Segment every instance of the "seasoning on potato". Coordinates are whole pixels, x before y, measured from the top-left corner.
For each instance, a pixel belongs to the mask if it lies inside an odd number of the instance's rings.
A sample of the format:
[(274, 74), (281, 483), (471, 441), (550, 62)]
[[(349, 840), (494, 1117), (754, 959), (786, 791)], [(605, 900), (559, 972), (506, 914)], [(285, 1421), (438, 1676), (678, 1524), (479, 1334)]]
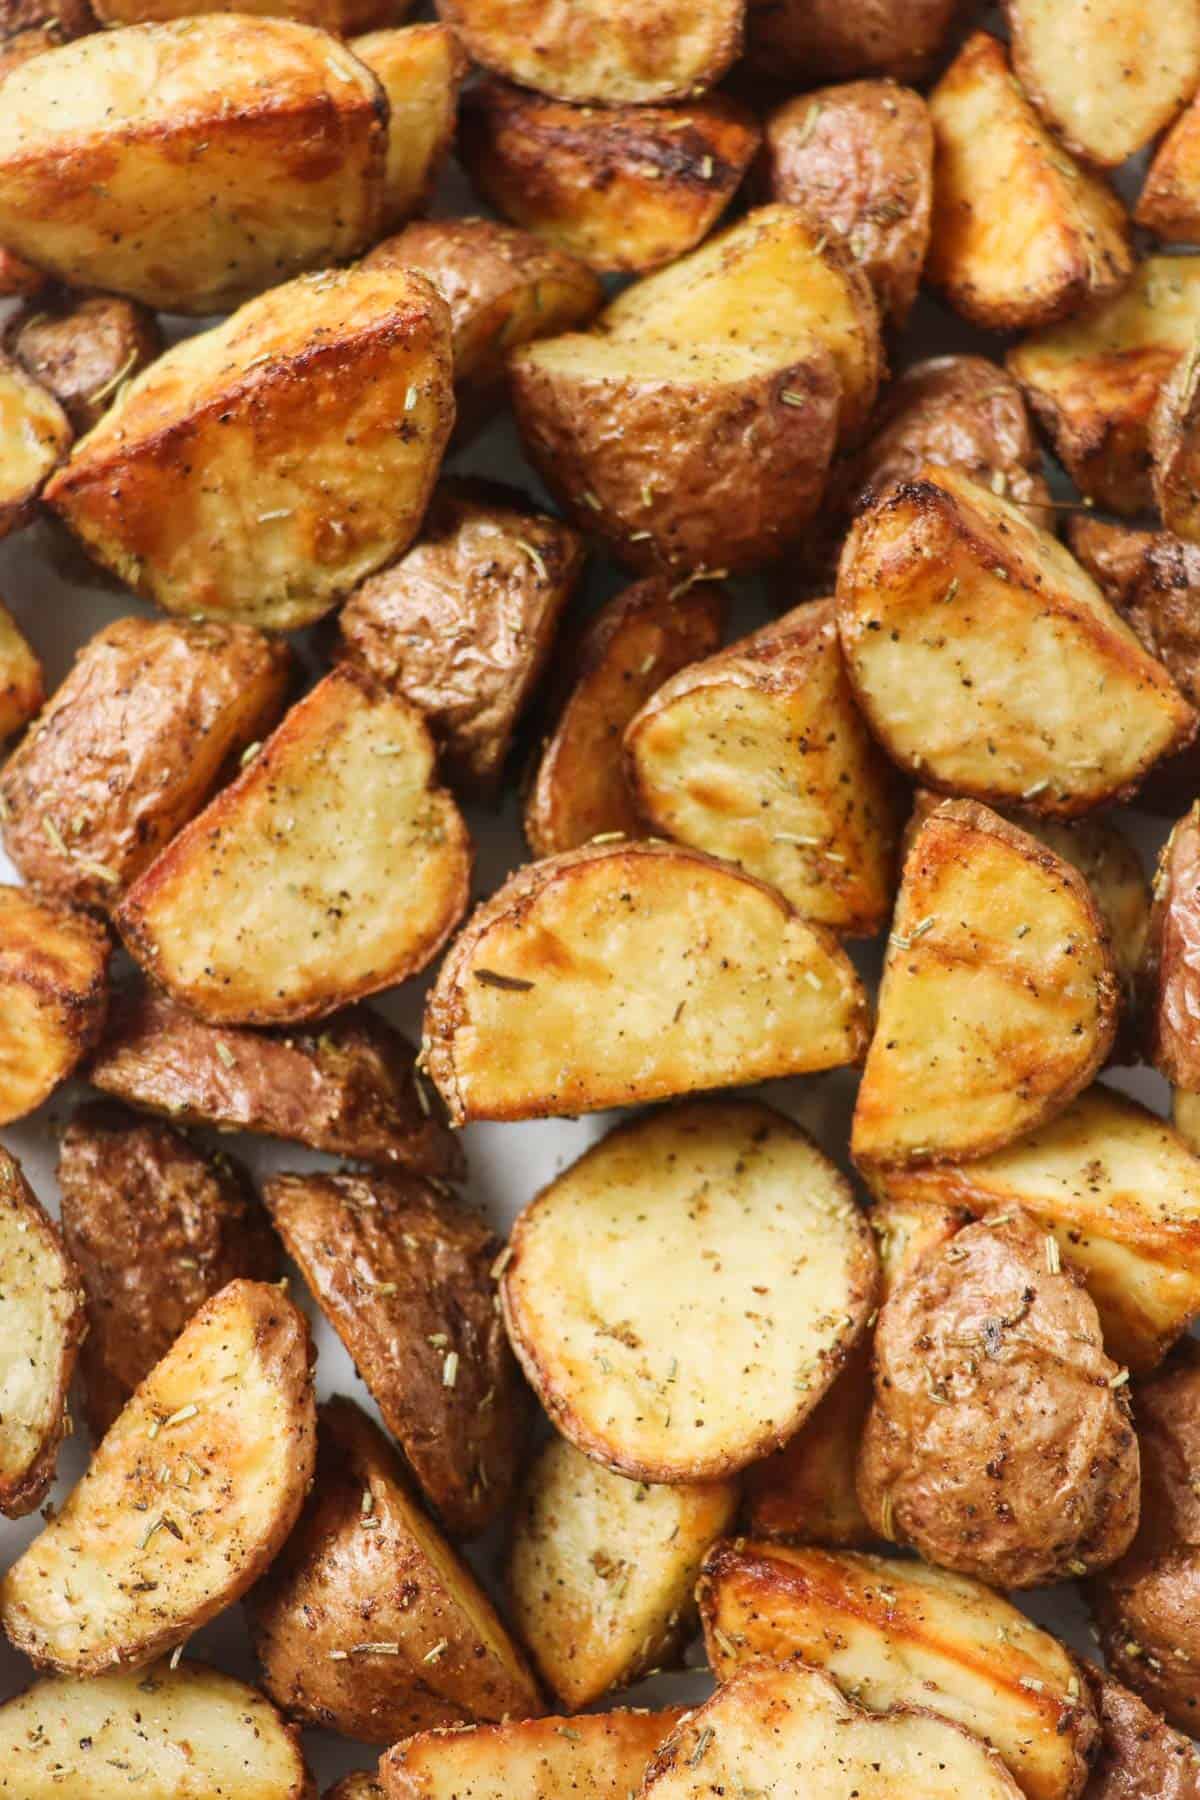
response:
[[(1145, 178), (1134, 215), (1136, 222), (1166, 241), (1190, 244), (1200, 241), (1200, 108), (1192, 81), (1190, 103), (1160, 142)], [(1185, 7), (1165, 9), (1173, 20), (1176, 11), (1184, 20), (1184, 29), (1195, 33), (1195, 24)], [(1168, 78), (1176, 78), (1181, 71), (1179, 64), (1168, 72)]]
[(681, 1707), (656, 1712), (628, 1709), (574, 1716), (568, 1720), (551, 1718), (510, 1720), (505, 1723), (419, 1733), (389, 1750), (380, 1763), (381, 1793), (388, 1800), (516, 1800), (558, 1800), (567, 1792), (578, 1800), (624, 1800), (636, 1790), (654, 1753), (685, 1716)]
[(869, 5), (847, 0), (747, 0), (747, 64), (754, 73), (800, 86), (867, 75), (890, 76), (902, 81), (927, 77), (959, 13), (958, 0), (870, 0)]
[(0, 884), (0, 1124), (8, 1124), (34, 1111), (75, 1069), (102, 1032), (108, 1003), (108, 966), (113, 944), (103, 926), (59, 902), (36, 898), (26, 889)]
[(91, 429), (115, 400), (122, 386), (149, 365), (163, 350), (163, 336), (155, 315), (143, 306), (115, 295), (65, 295), (24, 309), (9, 322), (4, 335), (8, 352), (61, 403), (75, 431), (81, 434)]

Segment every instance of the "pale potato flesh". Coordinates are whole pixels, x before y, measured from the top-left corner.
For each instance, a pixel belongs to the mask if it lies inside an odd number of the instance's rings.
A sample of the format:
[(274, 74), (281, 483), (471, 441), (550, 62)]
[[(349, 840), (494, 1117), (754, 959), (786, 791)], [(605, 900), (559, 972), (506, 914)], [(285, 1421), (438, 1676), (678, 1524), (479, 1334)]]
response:
[(383, 229), (391, 230), (417, 211), (430, 194), (453, 138), (458, 94), (466, 69), (466, 59), (450, 29), (440, 24), (422, 24), (399, 29), (382, 29), (354, 39), (349, 47), (357, 59), (376, 76), (386, 95), (389, 109), (383, 217)]
[(0, 601), (0, 742), (9, 737), (36, 714), (44, 699), (44, 683), (41, 662), (7, 608)]
[(381, 1761), (380, 1776), (385, 1800), (560, 1800), (569, 1793), (573, 1800), (625, 1800), (637, 1789), (650, 1758), (684, 1715), (680, 1707), (657, 1712), (626, 1710), (562, 1718), (533, 1719), (422, 1733), (394, 1746)]
[(71, 1072), (99, 1035), (104, 1022), (108, 997), (107, 972), (112, 943), (104, 929), (57, 902), (35, 898), (27, 889), (0, 885), (0, 1124), (7, 1124), (35, 1110)]
[(64, 410), (52, 394), (8, 357), (0, 354), (0, 538), (26, 521), (30, 504), (69, 450), (73, 434)]

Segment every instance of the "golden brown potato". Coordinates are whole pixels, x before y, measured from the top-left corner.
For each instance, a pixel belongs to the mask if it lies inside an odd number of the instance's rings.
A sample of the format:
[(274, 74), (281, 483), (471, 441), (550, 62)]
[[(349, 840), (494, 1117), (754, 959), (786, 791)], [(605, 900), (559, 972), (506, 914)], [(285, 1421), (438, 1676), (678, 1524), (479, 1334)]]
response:
[(295, 663), (285, 645), (247, 626), (131, 618), (115, 621), (81, 647), (72, 670), (5, 766), (0, 781), (5, 848), (23, 878), (39, 890), (85, 906), (109, 910), (184, 825), (201, 810), (245, 750), (272, 729), (282, 711)]
[(878, 1018), (856, 1104), (851, 1143), (854, 1158), (866, 1165), (905, 1165), (979, 1155), (1002, 1147), (1058, 1114), (1095, 1076), (1108, 1054), (1115, 1030), (1119, 990), (1106, 931), (1087, 885), (1073, 867), (999, 816), (971, 802), (944, 802), (921, 825), (906, 859), (880, 988)]
[(78, 1110), (61, 1138), (57, 1175), (62, 1197), (61, 1214), (64, 1237), (80, 1273), (86, 1298), (88, 1333), (81, 1359), (85, 1407), (92, 1438), (99, 1442), (141, 1382), (160, 1361), (201, 1305), (234, 1279), (270, 1280), (278, 1271), (279, 1250), (244, 1169), (223, 1155), (211, 1159), (166, 1123), (142, 1121), (112, 1106), (94, 1105)]
[(677, 846), (651, 842), (608, 842), (525, 866), (477, 910), (443, 962), (426, 1007), (422, 1060), (456, 1124), (479, 1118), (514, 1119), (595, 1111), (855, 1062), (863, 1051), (867, 1029), (867, 1000), (852, 966), (831, 933), (801, 920), (775, 891), (726, 863)]
[(1007, 331), (1047, 325), (1120, 291), (1134, 269), (1128, 220), (1120, 200), (1102, 177), (1076, 163), (1044, 126), (1012, 76), (1004, 45), (984, 31), (971, 36), (929, 98), (935, 141), (932, 241), (926, 268), (928, 279), (965, 318), (982, 329)]
[(81, 434), (91, 429), (114, 401), (123, 384), (145, 369), (163, 350), (163, 337), (155, 314), (135, 302), (114, 296), (100, 295), (83, 296), (65, 295), (35, 309), (26, 308), (11, 320), (5, 332), (6, 348), (31, 376), (49, 390), (62, 405), (74, 430)]
[(895, 326), (903, 326), (914, 302), (930, 239), (933, 178), (933, 134), (928, 108), (918, 93), (889, 81), (863, 81), (791, 97), (767, 117), (757, 182), (766, 199), (800, 205), (845, 248), (871, 281), (884, 316)]
[(116, 913), (120, 934), (152, 979), (209, 1022), (273, 1024), (318, 1018), (417, 972), (436, 956), (467, 904), (472, 851), (465, 824), (447, 791), (435, 785), (434, 745), (419, 710), (357, 671), (338, 667), (296, 704), (251, 762), (170, 844), (130, 888)]
[(69, 419), (56, 398), (10, 357), (0, 354), (0, 538), (30, 522), (35, 502), (52, 473), (66, 457), (73, 437)]
[(863, 1331), (875, 1299), (877, 1272), (873, 1238), (845, 1180), (799, 1127), (762, 1104), (729, 1100), (676, 1106), (615, 1130), (548, 1186), (516, 1220), (500, 1288), (506, 1321), (517, 1357), (560, 1433), (613, 1472), (650, 1482), (693, 1483), (725, 1478), (787, 1440), (821, 1399)]
[(504, 217), (603, 271), (641, 273), (670, 262), (692, 249), (710, 231), (737, 191), (762, 137), (751, 112), (737, 101), (719, 94), (670, 106), (610, 109), (565, 105), (487, 76), (464, 99), (458, 142), (460, 155), (480, 195)]
[[(1200, 242), (1200, 95), (1195, 97), (1161, 142), (1145, 179), (1134, 215), (1136, 222), (1165, 240), (1192, 244)], [(1189, 17), (1188, 28), (1195, 33), (1195, 23)], [(1183, 9), (1174, 7), (1169, 9), (1172, 14)], [(1195, 89), (1194, 77), (1189, 85)]]
[(562, 521), (540, 512), (517, 490), (490, 483), (462, 480), (443, 483), (435, 493), (418, 541), (402, 559), (369, 579), (352, 594), (339, 615), (340, 654), (420, 707), (439, 745), (442, 770), (452, 782), (474, 796), (491, 797), (500, 786), (516, 726), (546, 667), (559, 621), (582, 574), (586, 555), (581, 537)]
[(1175, 1800), (1197, 1800), (1200, 1795), (1200, 1755), (1191, 1742), (1169, 1726), (1128, 1689), (1086, 1661), (1080, 1667), (1101, 1727), (1101, 1748), (1086, 1791), (1086, 1800)]
[(865, 1339), (853, 1351), (840, 1375), (794, 1436), (783, 1448), (747, 1469), (744, 1481), (747, 1528), (757, 1535), (851, 1548), (872, 1543), (875, 1537), (858, 1500), (856, 1482), (858, 1448), (872, 1390), (870, 1343)]
[(885, 1712), (897, 1704), (920, 1707), (965, 1727), (995, 1750), (1030, 1800), (1070, 1800), (1084, 1788), (1098, 1727), (1074, 1663), (1064, 1647), (1000, 1596), (978, 1582), (909, 1560), (735, 1541), (717, 1544), (707, 1558), (698, 1593), (710, 1660), (719, 1681), (728, 1680), (751, 1659), (766, 1656), (778, 1661), (799, 1655), (872, 1710)]
[[(44, 701), (44, 680), (41, 662), (7, 608), (0, 601), (0, 743), (10, 737), (36, 715)], [(0, 805), (0, 819), (4, 818)]]
[(57, 902), (37, 899), (20, 887), (0, 885), (0, 1124), (8, 1124), (35, 1110), (67, 1078), (99, 1037), (104, 1023), (108, 997), (107, 971), (112, 945), (107, 933), (99, 924)]
[(301, 23), (318, 27), (338, 37), (347, 37), (379, 27), (392, 26), (409, 11), (413, 0), (239, 0), (235, 8), (226, 0), (93, 0), (97, 18), (108, 27), (178, 19), (204, 13), (229, 11), (291, 18)]
[(317, 1478), (298, 1527), (250, 1600), (251, 1626), (267, 1692), (293, 1717), (375, 1743), (466, 1720), (523, 1717), (542, 1711), (540, 1695), (524, 1659), (474, 1577), (415, 1502), (395, 1452), (378, 1428), (350, 1401), (338, 1398), (321, 1407)]
[[(459, 90), (467, 70), (467, 60), (453, 33), (443, 24), (422, 24), (401, 29), (368, 30), (367, 20), (353, 28), (369, 34), (353, 38), (349, 47), (355, 57), (378, 78), (388, 104), (387, 152), (383, 204), (378, 226), (391, 232), (423, 207), (431, 195), (454, 138)], [(365, 0), (361, 10), (374, 9), (379, 26), (395, 26), (397, 10), (381, 0)]]
[(312, 623), (375, 568), (405, 551), (419, 527), (453, 420), (449, 315), (430, 283), (412, 270), (361, 267), (302, 279), (275, 289), (216, 327), (173, 346), (125, 391), (51, 484), (49, 499), (92, 556), (163, 610), (287, 629)]
[(435, 1184), (411, 1174), (377, 1172), (370, 1175), (274, 1175), (265, 1184), (264, 1195), (275, 1227), (326, 1317), (342, 1340), (425, 1497), (453, 1537), (477, 1536), (507, 1507), (525, 1459), (528, 1419), (524, 1388), (500, 1320), (493, 1269), (503, 1245), (479, 1215)]
[[(364, 1772), (353, 1772), (345, 1776), (326, 1792), (322, 1800), (384, 1800), (384, 1790), (377, 1780), (371, 1775)], [(1173, 1795), (1169, 1800), (1176, 1800)]]
[(658, 689), (626, 729), (627, 778), (636, 809), (656, 833), (737, 863), (781, 892), (799, 914), (850, 935), (872, 936), (885, 924), (892, 908), (900, 818), (898, 782), (861, 720), (844, 667), (832, 599), (803, 605), (708, 660), (687, 666)]
[(649, 1759), (685, 1714), (678, 1707), (656, 1712), (620, 1710), (561, 1719), (549, 1718), (514, 1720), (499, 1724), (420, 1733), (388, 1750), (380, 1764), (381, 1792), (389, 1800), (560, 1800), (567, 1794), (575, 1800), (624, 1800), (637, 1791)]
[(799, 87), (826, 80), (876, 74), (911, 81), (926, 76), (935, 62), (959, 9), (959, 0), (748, 0), (746, 25), (748, 61), (755, 72)]
[(626, 587), (589, 620), (568, 650), (567, 667), (579, 670), (543, 746), (525, 798), (524, 831), (533, 855), (542, 858), (578, 848), (603, 835), (639, 836), (641, 825), (626, 778), (622, 741), (625, 727), (663, 682), (684, 666), (717, 650), (729, 599), (717, 584), (697, 581), (678, 593), (665, 578), (653, 577)]
[(738, 1500), (736, 1483), (718, 1482), (695, 1486), (652, 1486), (611, 1473), (558, 1436), (547, 1444), (530, 1471), (522, 1493), (509, 1547), (508, 1588), (513, 1622), (550, 1691), (572, 1712), (670, 1662), (692, 1635), (696, 1619), (694, 1589), (706, 1549), (732, 1523)]
[(50, 277), (43, 270), (36, 268), (4, 247), (0, 247), (0, 298), (31, 298), (41, 293), (50, 286)]
[(1156, 760), (1187, 745), (1195, 734), (1196, 713), (1065, 548), (1012, 504), (960, 472), (928, 465), (918, 480), (894, 488), (860, 514), (847, 540), (837, 580), (839, 629), (851, 679), (871, 728), (898, 764), (933, 789), (1068, 818), (1129, 794)]
[(465, 1170), (461, 1149), (442, 1121), (435, 1098), (416, 1071), (414, 1046), (365, 1007), (353, 1007), (324, 1020), (317, 1032), (268, 1033), (207, 1024), (155, 988), (138, 984), (116, 993), (102, 1041), (86, 1070), (96, 1088), (141, 1110), (186, 1123), (265, 1134), (367, 1162), (398, 1166), (434, 1178), (458, 1180)]
[(138, 1667), (169, 1650), (246, 1593), (275, 1557), (293, 1528), (313, 1473), (316, 1436), (308, 1324), (277, 1287), (237, 1279), (202, 1306), (132, 1397), (95, 1451), (86, 1476), (0, 1582), (0, 1620), (11, 1641), (39, 1667), (90, 1677), (117, 1666)]
[(1181, 358), (1163, 384), (1150, 419), (1149, 438), (1153, 495), (1164, 527), (1185, 540), (1200, 542), (1200, 333), (1185, 356)]
[(1154, 886), (1154, 898), (1147, 947), (1144, 992), (1147, 1059), (1176, 1087), (1192, 1093), (1200, 1090), (1200, 974), (1195, 949), (1200, 920), (1200, 808), (1195, 802), (1175, 825), (1161, 853)]

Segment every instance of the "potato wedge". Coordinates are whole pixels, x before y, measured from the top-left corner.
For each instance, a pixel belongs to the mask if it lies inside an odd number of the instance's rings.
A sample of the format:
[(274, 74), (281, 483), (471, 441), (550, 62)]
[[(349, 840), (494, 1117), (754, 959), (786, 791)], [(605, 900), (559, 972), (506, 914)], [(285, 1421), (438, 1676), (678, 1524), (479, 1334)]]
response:
[[(984, 31), (971, 35), (928, 99), (936, 145), (932, 237), (925, 273), (954, 309), (981, 329), (1006, 331), (1047, 325), (1119, 292), (1134, 269), (1128, 220), (1119, 198), (1103, 178), (1076, 163), (1049, 132), (1011, 74), (1004, 45)], [(1013, 193), (1021, 194), (1021, 206), (1012, 206)]]
[(381, 1791), (387, 1800), (516, 1800), (559, 1800), (568, 1793), (580, 1800), (624, 1800), (637, 1790), (650, 1758), (685, 1715), (679, 1707), (656, 1712), (626, 1709), (562, 1719), (526, 1719), (452, 1730), (423, 1732), (388, 1750), (380, 1765)]
[(52, 473), (66, 457), (73, 437), (69, 419), (56, 398), (9, 356), (0, 354), (0, 538), (30, 522), (34, 504)]
[(236, 1278), (267, 1281), (278, 1273), (279, 1249), (244, 1169), (223, 1155), (211, 1159), (168, 1124), (138, 1120), (112, 1105), (93, 1105), (77, 1110), (61, 1139), (58, 1169), (63, 1236), (82, 1279), (87, 1309), (87, 1336), (81, 1358), (85, 1411), (93, 1440), (98, 1442), (201, 1305)]
[[(957, 471), (927, 466), (918, 480), (893, 489), (861, 514), (847, 539), (838, 578), (838, 621), (849, 674), (870, 726), (898, 764), (932, 788), (1066, 818), (1127, 795), (1156, 760), (1187, 745), (1195, 734), (1196, 713), (1067, 551), (1009, 502)], [(1038, 680), (1040, 670), (1054, 670), (1052, 685)]]
[(419, 711), (355, 671), (339, 667), (294, 707), (251, 763), (167, 848), (129, 890), (115, 915), (125, 943), (155, 981), (209, 1022), (272, 1024), (318, 1018), (419, 971), (436, 955), (466, 907), (472, 856), (467, 830), (452, 798), (435, 784), (433, 741)]
[(362, 1161), (402, 1167), (433, 1178), (458, 1180), (466, 1168), (461, 1149), (435, 1110), (435, 1103), (415, 1070), (415, 1048), (380, 1017), (363, 1007), (352, 1007), (323, 1021), (318, 1031), (274, 1034), (207, 1024), (154, 987), (137, 984), (117, 991), (102, 1041), (87, 1067), (88, 1078), (100, 1090), (139, 1109), (178, 1121), (260, 1133)]
[(407, 548), (420, 524), (453, 419), (450, 336), (446, 306), (419, 273), (360, 268), (302, 279), (275, 289), (211, 330), (175, 345), (128, 388), (51, 484), (49, 499), (92, 556), (141, 595), (170, 612), (237, 620), (279, 629), (311, 624), (366, 575)]
[(668, 107), (625, 107), (615, 110), (573, 106), (534, 94), (487, 76), (464, 96), (458, 151), (480, 195), (504, 217), (604, 272), (641, 273), (678, 259), (708, 234), (732, 199), (755, 154), (762, 134), (750, 111), (734, 99), (718, 94)]
[(885, 1714), (896, 1705), (919, 1706), (963, 1726), (994, 1749), (1030, 1800), (1071, 1800), (1084, 1786), (1097, 1734), (1096, 1720), (1067, 1650), (999, 1595), (976, 1581), (908, 1560), (741, 1541), (714, 1545), (700, 1580), (699, 1597), (710, 1661), (719, 1680), (728, 1681), (756, 1658), (788, 1659), (797, 1656), (824, 1672), (867, 1707)]
[(507, 1578), (512, 1620), (546, 1685), (571, 1712), (586, 1707), (612, 1689), (631, 1684), (676, 1655), (691, 1636), (696, 1621), (694, 1590), (702, 1559), (713, 1540), (730, 1527), (739, 1502), (736, 1484), (728, 1481), (695, 1486), (650, 1486), (612, 1473), (557, 1436), (546, 1445), (529, 1473), (521, 1496), (509, 1548)]
[(283, 710), (295, 662), (285, 645), (248, 626), (132, 618), (118, 619), (82, 646), (69, 674), (0, 774), (0, 808), (5, 848), (23, 879), (42, 891), (81, 905), (109, 911), (178, 831), (206, 804), (243, 752), (271, 730)]
[(692, 1483), (723, 1479), (787, 1440), (820, 1400), (863, 1331), (875, 1299), (877, 1272), (873, 1238), (845, 1180), (798, 1126), (759, 1102), (720, 1101), (677, 1106), (615, 1129), (554, 1181), (517, 1217), (500, 1291), (510, 1338), (529, 1379), (561, 1434), (611, 1471), (649, 1482)]
[(3, 336), (8, 353), (59, 400), (75, 432), (82, 434), (95, 425), (115, 399), (121, 386), (148, 366), (163, 350), (163, 337), (156, 316), (145, 307), (114, 295), (66, 295), (47, 306), (23, 309), (9, 323)]
[[(1193, 78), (1191, 102), (1161, 142), (1147, 173), (1134, 214), (1136, 223), (1154, 232), (1159, 238), (1178, 243), (1200, 243), (1200, 108)], [(1187, 23), (1194, 31), (1194, 21)]]
[(0, 242), (73, 286), (106, 289), (166, 311), (204, 315), (229, 309), (275, 283), (352, 256), (369, 242), (382, 220), (387, 117), (381, 89), (371, 71), (325, 33), (288, 20), (220, 14), (96, 33), (27, 62), (7, 76), (0, 130)]
[[(867, 1000), (850, 962), (831, 935), (797, 917), (780, 895), (731, 866), (677, 846), (611, 841), (525, 867), (478, 909), (444, 961), (426, 1006), (423, 1064), (444, 1098), (452, 1122), (553, 1116), (639, 1103), (853, 1062), (862, 1054), (867, 1030)], [(620, 1019), (617, 1029), (598, 1030), (600, 1022)]]
[(870, 0), (870, 4), (840, 0), (748, 0), (746, 24), (748, 62), (756, 73), (802, 86), (830, 80), (867, 75), (891, 76), (905, 81), (928, 76), (959, 10), (958, 0)]
[(258, 1691), (202, 1663), (185, 1661), (173, 1668), (164, 1663), (147, 1672), (115, 1671), (85, 1682), (52, 1676), (38, 1681), (0, 1708), (0, 1795), (10, 1800), (127, 1800), (131, 1770), (136, 1771), (138, 1800), (213, 1800), (214, 1796), (236, 1795), (238, 1800), (311, 1800), (312, 1788), (297, 1737)]
[(1088, 1800), (1133, 1800), (1140, 1793), (1162, 1800), (1195, 1800), (1200, 1791), (1200, 1754), (1193, 1743), (1165, 1723), (1130, 1690), (1085, 1661), (1080, 1665), (1085, 1683), (1101, 1725), (1101, 1749), (1086, 1791)]
[(503, 1245), (479, 1215), (434, 1184), (410, 1174), (380, 1172), (369, 1175), (273, 1175), (263, 1191), (275, 1227), (326, 1317), (343, 1342), (425, 1497), (453, 1537), (477, 1536), (507, 1507), (524, 1462), (530, 1419), (523, 1385), (501, 1324), (492, 1269)]
[(1106, 933), (1086, 883), (1074, 868), (997, 815), (970, 802), (945, 802), (924, 820), (906, 860), (883, 975), (878, 1018), (856, 1104), (851, 1151), (862, 1165), (905, 1165), (976, 1156), (1003, 1147), (1056, 1115), (1094, 1078), (1109, 1052), (1115, 1030), (1119, 989)]
[(9, 738), (37, 714), (44, 701), (44, 680), (41, 662), (8, 609), (0, 601), (0, 743)]
[(308, 1325), (297, 1307), (275, 1286), (237, 1279), (204, 1305), (137, 1390), (94, 1453), (89, 1469), (65, 1503), (0, 1581), (0, 1620), (11, 1641), (39, 1667), (88, 1677), (118, 1666), (140, 1667), (170, 1649), (244, 1595), (277, 1555), (298, 1517), (314, 1468), (316, 1430)]
[(1194, 543), (1200, 539), (1200, 332), (1191, 347), (1164, 382), (1150, 418), (1149, 437), (1152, 487), (1161, 521), (1167, 531)]
[[(467, 71), (467, 60), (453, 33), (443, 24), (421, 24), (400, 29), (368, 30), (366, 21), (355, 29), (367, 31), (367, 35), (353, 37), (349, 47), (354, 56), (377, 77), (388, 103), (387, 151), (383, 206), (379, 226), (392, 232), (423, 207), (431, 194), (454, 139), (459, 90)], [(375, 10), (379, 26), (395, 26), (397, 10), (377, 0), (359, 0), (362, 11)]]
[(102, 1032), (108, 999), (107, 973), (112, 944), (103, 927), (57, 902), (38, 900), (20, 887), (0, 885), (0, 1124), (8, 1124), (34, 1111), (69, 1076)]
[(747, 1469), (744, 1478), (746, 1524), (755, 1535), (842, 1547), (870, 1545), (875, 1537), (858, 1500), (856, 1482), (858, 1448), (872, 1392), (870, 1343), (865, 1338), (853, 1351), (840, 1375), (794, 1436), (783, 1448)]
[(474, 1577), (413, 1499), (395, 1452), (379, 1429), (352, 1402), (338, 1398), (321, 1407), (317, 1479), (298, 1528), (249, 1601), (251, 1626), (268, 1693), (293, 1717), (372, 1742), (386, 1743), (413, 1731), (479, 1718), (524, 1717), (542, 1710), (540, 1695), (524, 1659)]
[(900, 818), (899, 783), (862, 722), (844, 666), (832, 599), (801, 606), (706, 661), (691, 664), (659, 687), (625, 732), (627, 776), (636, 809), (656, 833), (729, 860), (776, 887), (801, 915), (848, 934), (872, 936), (885, 924), (892, 908)]
[(340, 654), (416, 704), (426, 717), (441, 752), (441, 766), (448, 779), (476, 797), (492, 797), (500, 787), (517, 724), (546, 667), (560, 619), (583, 573), (585, 553), (582, 538), (562, 521), (537, 511), (523, 494), (500, 484), (458, 480), (439, 485), (417, 542), (402, 559), (369, 579), (350, 596), (339, 616)]
[(1200, 808), (1195, 803), (1175, 825), (1161, 853), (1155, 883), (1145, 969), (1144, 998), (1147, 1058), (1174, 1086), (1192, 1092), (1200, 1091), (1200, 977), (1194, 950), (1200, 910), (1197, 876), (1200, 857)]

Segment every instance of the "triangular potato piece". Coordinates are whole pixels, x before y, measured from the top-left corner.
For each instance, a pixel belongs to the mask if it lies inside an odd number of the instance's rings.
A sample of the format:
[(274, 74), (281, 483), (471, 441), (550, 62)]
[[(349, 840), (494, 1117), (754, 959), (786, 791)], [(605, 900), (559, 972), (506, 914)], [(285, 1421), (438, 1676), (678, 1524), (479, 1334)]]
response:
[(924, 820), (906, 860), (880, 991), (878, 1021), (865, 1066), (852, 1128), (852, 1153), (863, 1164), (909, 1164), (979, 1155), (1007, 1144), (1060, 1112), (1101, 1068), (1113, 1040), (1120, 987), (1104, 927), (1083, 876), (1038, 842), (987, 809), (971, 802), (945, 802)]
[(779, 892), (716, 858), (657, 842), (622, 841), (597, 844), (524, 867), (476, 912), (445, 959), (426, 1009), (423, 1059), (456, 1124), (473, 1118), (513, 1119), (581, 1113), (837, 1066), (858, 1059), (867, 1029), (867, 997), (847, 956), (829, 933), (800, 919)]
[(650, 1758), (684, 1716), (682, 1707), (655, 1712), (631, 1708), (574, 1717), (517, 1720), (450, 1731), (425, 1731), (393, 1747), (382, 1760), (379, 1771), (386, 1800), (556, 1800), (569, 1795), (575, 1800), (625, 1800), (637, 1790)]

